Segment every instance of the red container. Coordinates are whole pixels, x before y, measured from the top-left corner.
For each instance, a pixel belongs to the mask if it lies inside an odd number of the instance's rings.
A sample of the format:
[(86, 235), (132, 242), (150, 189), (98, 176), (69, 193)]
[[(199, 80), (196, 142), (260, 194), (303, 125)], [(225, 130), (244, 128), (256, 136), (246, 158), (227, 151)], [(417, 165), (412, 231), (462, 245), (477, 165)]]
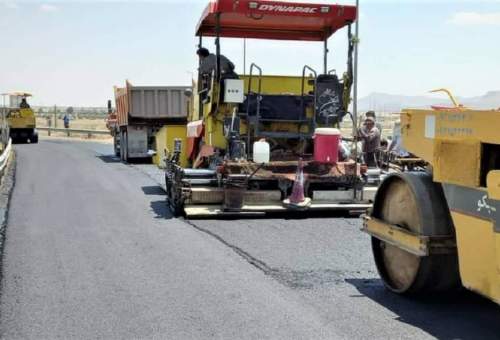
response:
[(319, 128), (315, 130), (314, 141), (314, 161), (321, 163), (334, 164), (338, 162), (339, 154), (339, 146), (341, 138), (341, 134), (338, 129), (328, 128)]

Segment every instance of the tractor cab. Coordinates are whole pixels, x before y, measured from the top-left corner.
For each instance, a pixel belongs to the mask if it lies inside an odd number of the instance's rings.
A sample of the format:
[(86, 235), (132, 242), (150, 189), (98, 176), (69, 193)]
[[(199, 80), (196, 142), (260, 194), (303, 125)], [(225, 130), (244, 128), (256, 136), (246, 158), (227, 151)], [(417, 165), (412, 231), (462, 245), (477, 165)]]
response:
[[(356, 20), (357, 10), (354, 6), (306, 4), (270, 1), (230, 0), (211, 1), (199, 21), (196, 34), (199, 38), (199, 47), (203, 47), (203, 37), (215, 37), (214, 71), (210, 75), (199, 73), (199, 112), (195, 113), (195, 118), (205, 121), (205, 141), (216, 149), (227, 150), (229, 141), (227, 136), (240, 136), (248, 152), (247, 158), (251, 159), (252, 146), (255, 141), (265, 138), (271, 142), (273, 150), (282, 155), (284, 151), (290, 151), (297, 155), (310, 151), (315, 129), (321, 127), (338, 127), (348, 112), (353, 75), (353, 61), (354, 41), (351, 31), (351, 24)], [(223, 63), (225, 58), (222, 54), (222, 38), (258, 39), (319, 42), (323, 45), (322, 70), (317, 70), (307, 64), (294, 75), (288, 76), (275, 76), (258, 65), (251, 63), (249, 74), (237, 75), (233, 72), (228, 76), (224, 71)], [(348, 44), (347, 71), (340, 76), (328, 68), (328, 40), (334, 33), (347, 26)], [(217, 131), (226, 131), (226, 134), (218, 134)]]

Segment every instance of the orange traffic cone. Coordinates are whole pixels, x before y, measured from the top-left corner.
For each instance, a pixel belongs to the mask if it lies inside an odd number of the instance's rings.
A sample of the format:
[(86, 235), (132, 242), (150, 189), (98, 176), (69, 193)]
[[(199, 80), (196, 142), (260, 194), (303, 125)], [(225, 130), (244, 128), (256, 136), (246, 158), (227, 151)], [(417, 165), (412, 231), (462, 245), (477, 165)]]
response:
[(291, 204), (300, 204), (304, 202), (305, 201), (304, 188), (304, 179), (303, 162), (302, 158), (300, 158), (298, 166), (297, 171), (294, 182), (292, 194), (289, 199)]
[(289, 208), (296, 209), (307, 209), (311, 204), (311, 199), (305, 197), (304, 190), (305, 179), (304, 176), (304, 169), (303, 160), (300, 158), (295, 179), (291, 196), (282, 203)]

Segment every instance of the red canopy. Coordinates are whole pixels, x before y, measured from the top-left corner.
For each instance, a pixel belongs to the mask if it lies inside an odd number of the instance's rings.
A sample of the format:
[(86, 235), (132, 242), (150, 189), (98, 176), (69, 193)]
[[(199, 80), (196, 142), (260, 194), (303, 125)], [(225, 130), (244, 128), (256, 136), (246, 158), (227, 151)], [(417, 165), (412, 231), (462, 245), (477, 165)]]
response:
[(338, 30), (356, 20), (357, 11), (355, 6), (332, 5), (260, 0), (212, 0), (204, 12), (198, 25), (196, 36), (216, 36), (216, 16), (220, 13), (220, 37), (290, 40), (321, 41), (325, 40)]

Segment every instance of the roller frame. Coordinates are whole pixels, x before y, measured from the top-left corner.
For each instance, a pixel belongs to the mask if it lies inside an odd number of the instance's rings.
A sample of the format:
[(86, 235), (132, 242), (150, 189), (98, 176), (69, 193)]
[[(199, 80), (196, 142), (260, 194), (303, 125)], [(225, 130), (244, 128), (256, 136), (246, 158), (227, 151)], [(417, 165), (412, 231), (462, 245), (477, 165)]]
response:
[(456, 242), (453, 236), (449, 235), (445, 236), (433, 236), (433, 237), (418, 235), (408, 231), (396, 225), (392, 225), (380, 220), (365, 216), (362, 231), (380, 240), (420, 257), (425, 257), (436, 254), (443, 254), (456, 253)]

